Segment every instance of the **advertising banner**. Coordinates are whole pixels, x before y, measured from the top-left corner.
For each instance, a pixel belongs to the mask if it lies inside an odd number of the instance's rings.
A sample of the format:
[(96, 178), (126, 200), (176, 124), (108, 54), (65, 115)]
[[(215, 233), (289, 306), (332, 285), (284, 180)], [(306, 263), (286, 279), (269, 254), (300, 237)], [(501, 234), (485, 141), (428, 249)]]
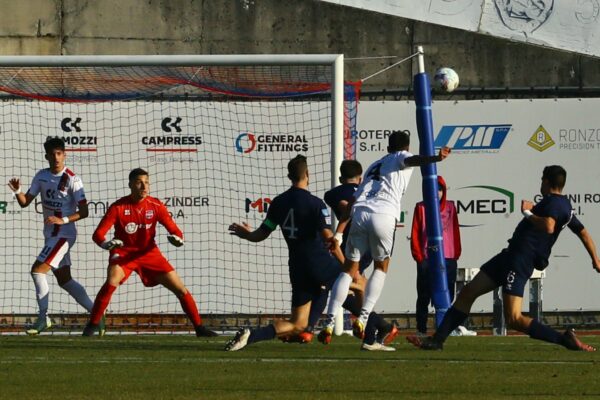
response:
[[(448, 146), (452, 148), (452, 155), (438, 166), (438, 173), (444, 177), (448, 185), (448, 199), (456, 201), (461, 231), (463, 252), (458, 267), (477, 268), (506, 246), (518, 222), (523, 218), (520, 211), (521, 199), (539, 202), (541, 177), (544, 166), (558, 164), (567, 170), (567, 183), (563, 193), (569, 196), (577, 214), (596, 242), (600, 244), (600, 185), (600, 120), (598, 99), (546, 99), (534, 100), (433, 101), (433, 114), (435, 147)], [(554, 248), (543, 284), (543, 309), (578, 310), (600, 310), (600, 302), (595, 294), (600, 290), (600, 276), (593, 270), (590, 258), (577, 237), (565, 228)], [(408, 129), (411, 133), (411, 150), (416, 153), (419, 149), (415, 118), (415, 106), (413, 102), (364, 101), (359, 104), (356, 136), (357, 158), (366, 170), (369, 164), (385, 154), (388, 135), (395, 130)], [(416, 170), (403, 200), (403, 213), (399, 217), (393, 260), (384, 292), (377, 308), (386, 312), (414, 310), (416, 297), (416, 265), (410, 254), (409, 238), (414, 205), (421, 200), (421, 174)], [(476, 302), (473, 311), (491, 311), (491, 294)]]

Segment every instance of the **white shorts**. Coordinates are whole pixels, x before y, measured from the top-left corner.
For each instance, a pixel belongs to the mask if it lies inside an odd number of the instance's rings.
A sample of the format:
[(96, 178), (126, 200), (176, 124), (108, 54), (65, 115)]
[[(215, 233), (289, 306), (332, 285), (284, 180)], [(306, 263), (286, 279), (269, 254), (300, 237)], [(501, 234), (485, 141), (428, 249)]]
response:
[(359, 209), (354, 211), (351, 224), (345, 255), (351, 261), (358, 262), (365, 253), (370, 250), (372, 258), (376, 261), (382, 261), (391, 256), (393, 248), (396, 225), (396, 218), (387, 214), (376, 214), (369, 211)]
[(53, 269), (57, 269), (61, 267), (71, 265), (70, 252), (71, 247), (73, 246), (76, 240), (75, 238), (50, 237), (45, 239), (44, 247), (36, 259), (40, 262), (48, 264)]

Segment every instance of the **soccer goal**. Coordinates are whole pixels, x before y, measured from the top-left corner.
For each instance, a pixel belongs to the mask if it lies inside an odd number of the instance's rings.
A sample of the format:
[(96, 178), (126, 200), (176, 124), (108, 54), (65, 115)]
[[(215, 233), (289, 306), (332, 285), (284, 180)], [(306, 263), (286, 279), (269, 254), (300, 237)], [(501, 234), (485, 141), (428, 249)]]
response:
[[(229, 56), (95, 56), (0, 57), (0, 108), (1, 174), (5, 184), (12, 177), (19, 177), (25, 191), (37, 170), (48, 167), (42, 144), (50, 136), (61, 136), (67, 144), (67, 166), (82, 178), (90, 206), (90, 217), (77, 223), (78, 239), (72, 254), (72, 273), (93, 298), (105, 279), (108, 253), (91, 243), (91, 235), (110, 203), (128, 194), (127, 175), (132, 168), (141, 167), (150, 171), (151, 195), (163, 200), (186, 236), (186, 246), (176, 249), (167, 243), (165, 229), (159, 228), (156, 241), (196, 299), (207, 325), (228, 327), (243, 323), (238, 319), (289, 313), (290, 295), (286, 244), (278, 231), (261, 244), (252, 244), (227, 234), (228, 223), (246, 221), (254, 228), (263, 220), (272, 198), (289, 187), (286, 163), (298, 153), (308, 156), (312, 193), (319, 196), (337, 183), (338, 164), (352, 152), (349, 132), (355, 119), (357, 86), (343, 83), (343, 55), (237, 55)], [(18, 330), (33, 319), (38, 309), (29, 270), (43, 244), (41, 206), (39, 197), (27, 208), (21, 210), (7, 188), (0, 204), (0, 235), (4, 256), (0, 262), (0, 330)], [(145, 288), (135, 274), (116, 293), (108, 309), (112, 329), (189, 329), (176, 297), (162, 287)], [(77, 330), (88, 315), (50, 278), (50, 314), (57, 326)]]

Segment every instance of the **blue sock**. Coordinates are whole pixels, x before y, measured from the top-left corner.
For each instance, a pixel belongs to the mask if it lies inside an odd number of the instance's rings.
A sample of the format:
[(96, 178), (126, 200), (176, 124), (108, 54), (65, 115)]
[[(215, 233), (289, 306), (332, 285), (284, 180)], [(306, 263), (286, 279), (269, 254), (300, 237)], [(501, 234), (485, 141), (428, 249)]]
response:
[(531, 338), (548, 342), (556, 344), (562, 344), (563, 339), (563, 335), (557, 331), (539, 322), (538, 320), (534, 319), (531, 323), (529, 327), (528, 333)]
[(270, 325), (260, 328), (251, 330), (251, 333), (248, 339), (248, 344), (257, 342), (262, 341), (274, 339), (276, 337), (276, 333), (274, 325), (270, 324)]
[(327, 290), (322, 290), (317, 297), (313, 298), (310, 311), (308, 323), (308, 327), (312, 330), (319, 320), (324, 311), (327, 304), (328, 297), (329, 291)]
[(433, 336), (435, 340), (441, 343), (445, 341), (452, 331), (462, 324), (464, 320), (468, 317), (468, 315), (458, 310), (453, 306), (449, 308), (444, 317), (443, 320)]
[(382, 318), (374, 312), (371, 312), (368, 318), (367, 323), (365, 329), (365, 336), (363, 342), (370, 345), (373, 345), (376, 339), (376, 333), (378, 329), (377, 326)]

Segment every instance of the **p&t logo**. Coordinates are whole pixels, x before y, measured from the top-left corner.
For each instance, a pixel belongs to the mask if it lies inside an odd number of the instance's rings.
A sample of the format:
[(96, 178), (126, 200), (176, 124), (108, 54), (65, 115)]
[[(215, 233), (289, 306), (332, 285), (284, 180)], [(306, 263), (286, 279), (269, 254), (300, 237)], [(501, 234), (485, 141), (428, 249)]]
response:
[(255, 149), (256, 145), (256, 138), (254, 134), (248, 132), (244, 132), (237, 136), (235, 143), (236, 150), (241, 153), (250, 153)]

